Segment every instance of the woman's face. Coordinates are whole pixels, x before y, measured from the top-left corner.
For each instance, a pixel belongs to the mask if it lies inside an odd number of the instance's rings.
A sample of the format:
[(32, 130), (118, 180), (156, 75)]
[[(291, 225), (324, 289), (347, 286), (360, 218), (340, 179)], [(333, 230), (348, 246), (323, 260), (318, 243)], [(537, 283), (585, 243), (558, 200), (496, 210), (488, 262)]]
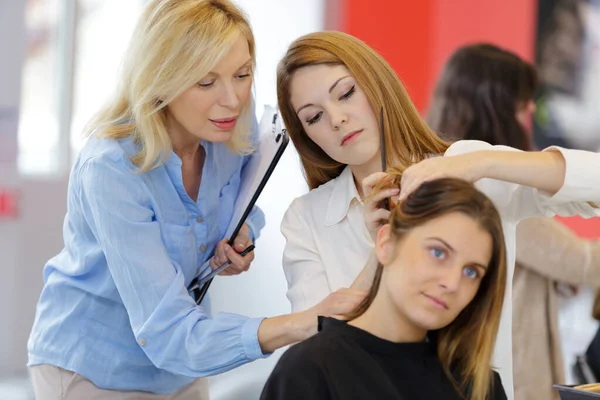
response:
[(308, 136), (326, 153), (333, 159), (340, 163), (355, 166), (364, 165), (379, 157), (380, 144), (379, 131), (379, 124), (366, 96), (346, 67), (342, 65), (314, 65), (300, 68), (293, 74), (291, 82), (291, 104), (302, 124)]
[(378, 235), (377, 252), (380, 261), (384, 266), (383, 273), (378, 295), (385, 296), (399, 317), (417, 329), (427, 331), (440, 329), (450, 324), (474, 298), (485, 275), (492, 256), (493, 241), (489, 232), (481, 228), (478, 222), (463, 213), (454, 212), (439, 217), (413, 229), (400, 240), (391, 235), (389, 225), (382, 227)]
[(196, 139), (205, 140), (212, 142), (224, 142), (229, 140), (232, 136), (238, 119), (243, 109), (247, 105), (250, 98), (252, 79), (252, 62), (247, 39), (241, 34), (230, 50), (209, 74), (204, 77), (195, 85), (184, 92), (172, 101), (168, 106), (169, 133), (192, 141)]

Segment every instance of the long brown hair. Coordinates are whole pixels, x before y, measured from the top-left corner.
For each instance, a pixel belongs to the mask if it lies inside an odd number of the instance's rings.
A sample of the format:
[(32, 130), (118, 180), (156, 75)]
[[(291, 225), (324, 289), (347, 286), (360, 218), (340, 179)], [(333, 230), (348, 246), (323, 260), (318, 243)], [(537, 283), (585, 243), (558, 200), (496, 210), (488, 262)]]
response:
[(368, 99), (371, 107), (377, 115), (380, 109), (384, 108), (385, 143), (387, 151), (388, 165), (397, 164), (407, 166), (420, 161), (432, 154), (443, 154), (449, 145), (439, 138), (426, 124), (413, 104), (400, 80), (389, 64), (375, 51), (359, 39), (341, 32), (326, 31), (308, 34), (294, 41), (279, 64), (277, 72), (277, 91), (279, 108), (285, 125), (300, 156), (308, 186), (313, 189), (337, 177), (346, 166), (332, 159), (315, 143), (309, 138), (291, 104), (291, 83), (294, 73), (299, 69), (307, 66), (324, 64), (345, 66), (356, 80)]
[(460, 140), (481, 140), (494, 145), (506, 145), (526, 151), (531, 149), (531, 142), (523, 126), (516, 118), (517, 106), (532, 100), (538, 83), (537, 73), (532, 65), (513, 53), (493, 45), (484, 43), (465, 46), (454, 52), (445, 65), (434, 91), (432, 102), (427, 115), (427, 120), (431, 128), (439, 132), (442, 137), (451, 141)]
[[(491, 367), (491, 361), (497, 335), (504, 298), (507, 275), (505, 243), (500, 216), (492, 201), (468, 182), (452, 178), (445, 178), (424, 183), (396, 207), (392, 211), (389, 221), (393, 237), (400, 240), (413, 229), (431, 220), (452, 212), (460, 212), (474, 219), (480, 226), (491, 235), (493, 242), (492, 256), (477, 293), (474, 298), (452, 323), (437, 332), (437, 353), (446, 374), (459, 393), (470, 400), (486, 400), (493, 384)], [(384, 267), (380, 262), (377, 269), (371, 289), (364, 301), (346, 318), (354, 319), (361, 315), (370, 307), (378, 292)], [(402, 169), (392, 169), (388, 171), (394, 178), (392, 185), (398, 187)], [(460, 372), (460, 380), (456, 380), (456, 371)]]

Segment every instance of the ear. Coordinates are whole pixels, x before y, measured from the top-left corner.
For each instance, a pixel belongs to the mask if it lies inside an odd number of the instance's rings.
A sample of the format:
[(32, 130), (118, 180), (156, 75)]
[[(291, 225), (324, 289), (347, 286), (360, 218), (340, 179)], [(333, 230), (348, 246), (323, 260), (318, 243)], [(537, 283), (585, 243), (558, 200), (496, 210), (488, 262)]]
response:
[(390, 263), (394, 259), (395, 251), (395, 241), (392, 235), (391, 228), (389, 224), (385, 224), (378, 230), (376, 240), (375, 249), (378, 259), (381, 264), (386, 265)]

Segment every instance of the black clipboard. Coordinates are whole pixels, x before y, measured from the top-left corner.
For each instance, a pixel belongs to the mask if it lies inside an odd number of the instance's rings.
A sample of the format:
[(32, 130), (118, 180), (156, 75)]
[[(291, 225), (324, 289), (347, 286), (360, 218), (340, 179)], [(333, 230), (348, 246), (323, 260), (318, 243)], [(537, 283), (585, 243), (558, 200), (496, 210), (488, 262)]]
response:
[[(277, 135), (276, 133), (274, 140), (278, 144), (277, 149), (274, 155), (262, 177), (258, 185), (254, 191), (247, 206), (245, 208), (236, 226), (229, 236), (230, 238), (228, 243), (231, 247), (235, 238), (238, 234), (253, 208), (281, 158), (289, 142), (289, 137), (285, 129), (282, 129)], [(278, 118), (276, 113), (274, 118)]]
[[(242, 183), (231, 221), (237, 221), (234, 225), (230, 225), (225, 236), (229, 238), (228, 244), (231, 246), (252, 210), (281, 158), (289, 142), (289, 136), (279, 120), (277, 110), (267, 106), (259, 128), (260, 133), (258, 147), (251, 156), (242, 174)], [(198, 277), (195, 277), (187, 288), (193, 293), (197, 305), (203, 300), (213, 279), (204, 283), (201, 287), (197, 287)], [(205, 271), (205, 266), (201, 269)]]

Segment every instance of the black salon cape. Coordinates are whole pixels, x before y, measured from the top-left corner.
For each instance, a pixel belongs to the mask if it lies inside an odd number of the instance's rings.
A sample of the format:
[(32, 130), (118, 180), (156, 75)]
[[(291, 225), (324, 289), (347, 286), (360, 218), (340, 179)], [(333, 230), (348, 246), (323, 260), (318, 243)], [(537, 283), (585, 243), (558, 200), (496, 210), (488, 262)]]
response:
[[(462, 400), (445, 374), (436, 354), (435, 346), (432, 342), (412, 343), (394, 343), (379, 338), (339, 320), (328, 318), (320, 318), (320, 333), (309, 339), (292, 347), (284, 353), (266, 383), (261, 396), (261, 400), (357, 400), (374, 399), (397, 400)], [(507, 399), (498, 374), (494, 371), (493, 394), (489, 400), (503, 400)]]

